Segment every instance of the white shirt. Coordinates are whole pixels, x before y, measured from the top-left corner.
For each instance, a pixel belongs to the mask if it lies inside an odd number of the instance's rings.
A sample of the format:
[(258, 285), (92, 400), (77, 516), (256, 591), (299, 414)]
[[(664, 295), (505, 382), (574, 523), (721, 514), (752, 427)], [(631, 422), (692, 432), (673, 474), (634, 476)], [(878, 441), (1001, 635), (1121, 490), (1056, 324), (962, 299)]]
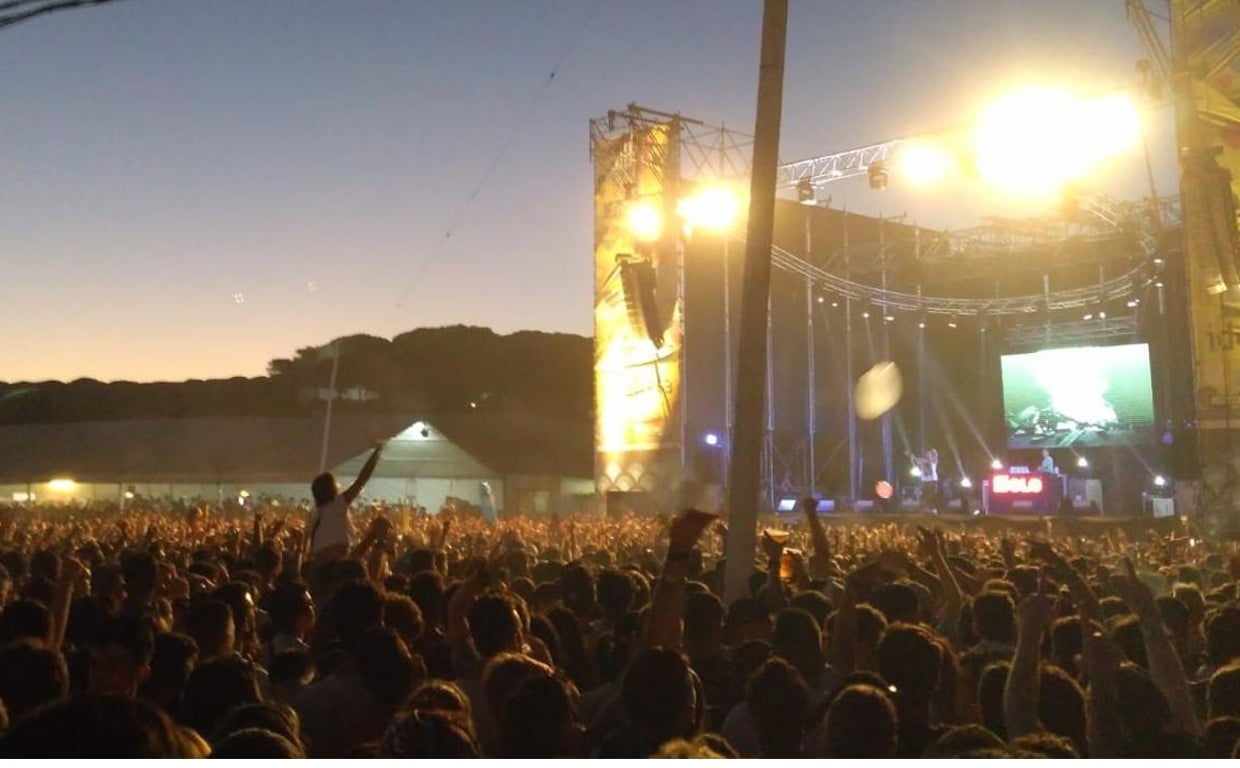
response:
[(331, 547), (343, 546), (347, 550), (351, 544), (348, 517), (348, 504), (343, 495), (338, 495), (331, 501), (316, 508), (310, 522), (310, 552), (317, 553)]

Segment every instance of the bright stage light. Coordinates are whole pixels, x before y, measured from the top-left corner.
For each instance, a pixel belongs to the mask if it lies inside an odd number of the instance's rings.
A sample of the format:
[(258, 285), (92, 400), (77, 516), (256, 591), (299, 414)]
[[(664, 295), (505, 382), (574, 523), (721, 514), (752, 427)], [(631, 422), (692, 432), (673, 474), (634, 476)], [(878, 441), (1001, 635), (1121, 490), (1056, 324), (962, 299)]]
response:
[(1164, 477), (1160, 475), (1156, 475), (1153, 480), (1154, 486), (1161, 488), (1166, 486), (1167, 481)]
[(1089, 463), (1085, 456), (1079, 456), (1077, 460), (1077, 466), (1080, 468), (1088, 468)]
[(48, 486), (49, 490), (60, 493), (68, 493), (73, 491), (77, 488), (77, 484), (74, 480), (66, 478), (56, 478), (48, 481)]
[(632, 235), (638, 240), (644, 242), (651, 242), (659, 239), (662, 232), (662, 215), (659, 209), (654, 203), (647, 201), (639, 201), (631, 204), (628, 209), (626, 217), (626, 222)]
[(709, 446), (713, 447), (718, 445), (719, 439), (717, 435), (713, 433), (707, 433), (704, 438), (704, 442)]
[(997, 458), (994, 458), (991, 463), (991, 469), (999, 470), (1003, 468), (1003, 464), (1001, 460)]
[(910, 469), (910, 475), (914, 477), (922, 477), (922, 472), (918, 466), (912, 466)]
[(700, 228), (715, 232), (723, 232), (733, 226), (740, 217), (741, 205), (741, 198), (733, 188), (727, 185), (713, 185), (701, 189), (691, 196), (680, 201), (676, 210), (689, 229)]
[(901, 148), (896, 160), (898, 171), (902, 178), (914, 186), (927, 186), (939, 182), (952, 170), (953, 158), (939, 146), (928, 143), (919, 142), (908, 144)]
[(962, 488), (969, 489), (973, 487), (973, 483), (969, 477), (966, 476), (961, 478), (960, 485)]
[(1026, 88), (1015, 91), (994, 104), (985, 114), (974, 135), (975, 164), (979, 174), (988, 183), (1009, 193), (1033, 196), (1048, 196), (1092, 171), (1101, 161), (1127, 151), (1136, 145), (1140, 135), (1140, 116), (1128, 97), (1116, 94), (1085, 100), (1063, 91), (1037, 88)]

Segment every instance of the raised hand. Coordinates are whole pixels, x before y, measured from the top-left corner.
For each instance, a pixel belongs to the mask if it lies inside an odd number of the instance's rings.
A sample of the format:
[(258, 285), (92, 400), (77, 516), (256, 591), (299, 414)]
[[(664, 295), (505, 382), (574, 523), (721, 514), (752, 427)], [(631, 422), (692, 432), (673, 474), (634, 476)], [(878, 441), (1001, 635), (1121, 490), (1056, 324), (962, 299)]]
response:
[(1141, 618), (1152, 618), (1160, 615), (1152, 591), (1137, 575), (1131, 559), (1127, 557), (1122, 559), (1123, 573), (1112, 576), (1111, 581), (1119, 595), (1134, 611)]
[(1039, 592), (1025, 598), (1019, 603), (1017, 614), (1018, 626), (1022, 632), (1028, 632), (1030, 637), (1040, 637), (1042, 633), (1050, 624), (1053, 618), (1053, 603), (1049, 598)]
[(669, 554), (686, 554), (694, 548), (706, 528), (717, 520), (719, 516), (697, 510), (690, 509), (684, 511), (671, 521), (669, 529)]
[(769, 531), (763, 531), (761, 542), (762, 550), (765, 556), (772, 562), (777, 561), (781, 556), (785, 546), (785, 542), (772, 537)]

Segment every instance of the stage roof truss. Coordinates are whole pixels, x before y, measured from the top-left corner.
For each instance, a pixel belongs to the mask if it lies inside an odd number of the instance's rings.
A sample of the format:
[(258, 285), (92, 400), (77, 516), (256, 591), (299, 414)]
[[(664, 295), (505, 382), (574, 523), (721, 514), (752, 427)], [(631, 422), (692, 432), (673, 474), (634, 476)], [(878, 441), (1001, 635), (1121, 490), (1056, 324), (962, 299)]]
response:
[[(979, 227), (945, 232), (921, 230), (922, 243), (916, 248), (917, 261), (926, 263), (1022, 256), (1035, 252), (1057, 254), (1082, 244), (1113, 242), (1126, 237), (1133, 252), (1126, 273), (1094, 285), (1042, 294), (978, 299), (916, 295), (869, 285), (838, 274), (842, 264), (863, 253), (885, 262), (893, 252), (891, 244), (868, 244), (826, 256), (826, 269), (776, 246), (772, 250), (772, 266), (808, 278), (817, 290), (897, 310), (929, 314), (971, 316), (1027, 315), (1040, 311), (1053, 312), (1091, 307), (1136, 295), (1154, 281), (1146, 263), (1157, 255), (1160, 232), (1179, 224), (1179, 201), (1173, 198), (1126, 203), (1093, 191), (1076, 195), (1074, 205), (1083, 216), (1024, 220), (992, 218)], [(643, 151), (678, 151), (681, 180), (716, 179), (743, 179), (748, 176), (752, 136), (673, 113), (631, 105), (590, 121), (591, 152), (597, 143), (630, 136), (629, 146), (609, 173), (634, 174), (639, 163), (651, 163), (660, 168), (667, 156), (639, 157)], [(817, 189), (832, 182), (867, 174), (872, 166), (892, 159), (906, 139), (897, 139), (778, 166), (777, 185), (782, 190), (794, 189), (806, 179)], [(652, 126), (675, 125), (678, 139), (673, 149), (642, 150), (653, 142), (639, 142), (631, 138)]]

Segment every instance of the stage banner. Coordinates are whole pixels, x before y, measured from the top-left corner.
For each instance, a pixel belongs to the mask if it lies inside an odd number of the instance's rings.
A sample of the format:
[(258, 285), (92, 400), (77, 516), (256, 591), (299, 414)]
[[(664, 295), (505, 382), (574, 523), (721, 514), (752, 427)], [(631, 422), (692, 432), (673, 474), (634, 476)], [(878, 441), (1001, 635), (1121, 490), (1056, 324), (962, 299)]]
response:
[(1240, 4), (1229, 0), (1171, 0), (1174, 77), (1177, 112), (1177, 137), (1181, 152), (1181, 190), (1188, 306), (1194, 368), (1194, 404), (1202, 475), (1199, 495), (1202, 508), (1222, 511), (1240, 504), (1240, 435), (1240, 381), (1236, 379), (1240, 364), (1240, 241), (1235, 200), (1240, 191)]
[[(681, 365), (682, 335), (678, 233), (672, 223), (676, 181), (679, 175), (678, 127), (674, 123), (653, 125), (592, 142), (595, 177), (595, 260), (594, 365), (596, 420), (595, 427), (595, 488), (600, 495), (644, 491), (648, 496), (641, 508), (672, 509), (676, 503), (682, 476)], [(631, 219), (637, 209), (664, 222), (659, 236), (641, 242), (635, 237)]]

